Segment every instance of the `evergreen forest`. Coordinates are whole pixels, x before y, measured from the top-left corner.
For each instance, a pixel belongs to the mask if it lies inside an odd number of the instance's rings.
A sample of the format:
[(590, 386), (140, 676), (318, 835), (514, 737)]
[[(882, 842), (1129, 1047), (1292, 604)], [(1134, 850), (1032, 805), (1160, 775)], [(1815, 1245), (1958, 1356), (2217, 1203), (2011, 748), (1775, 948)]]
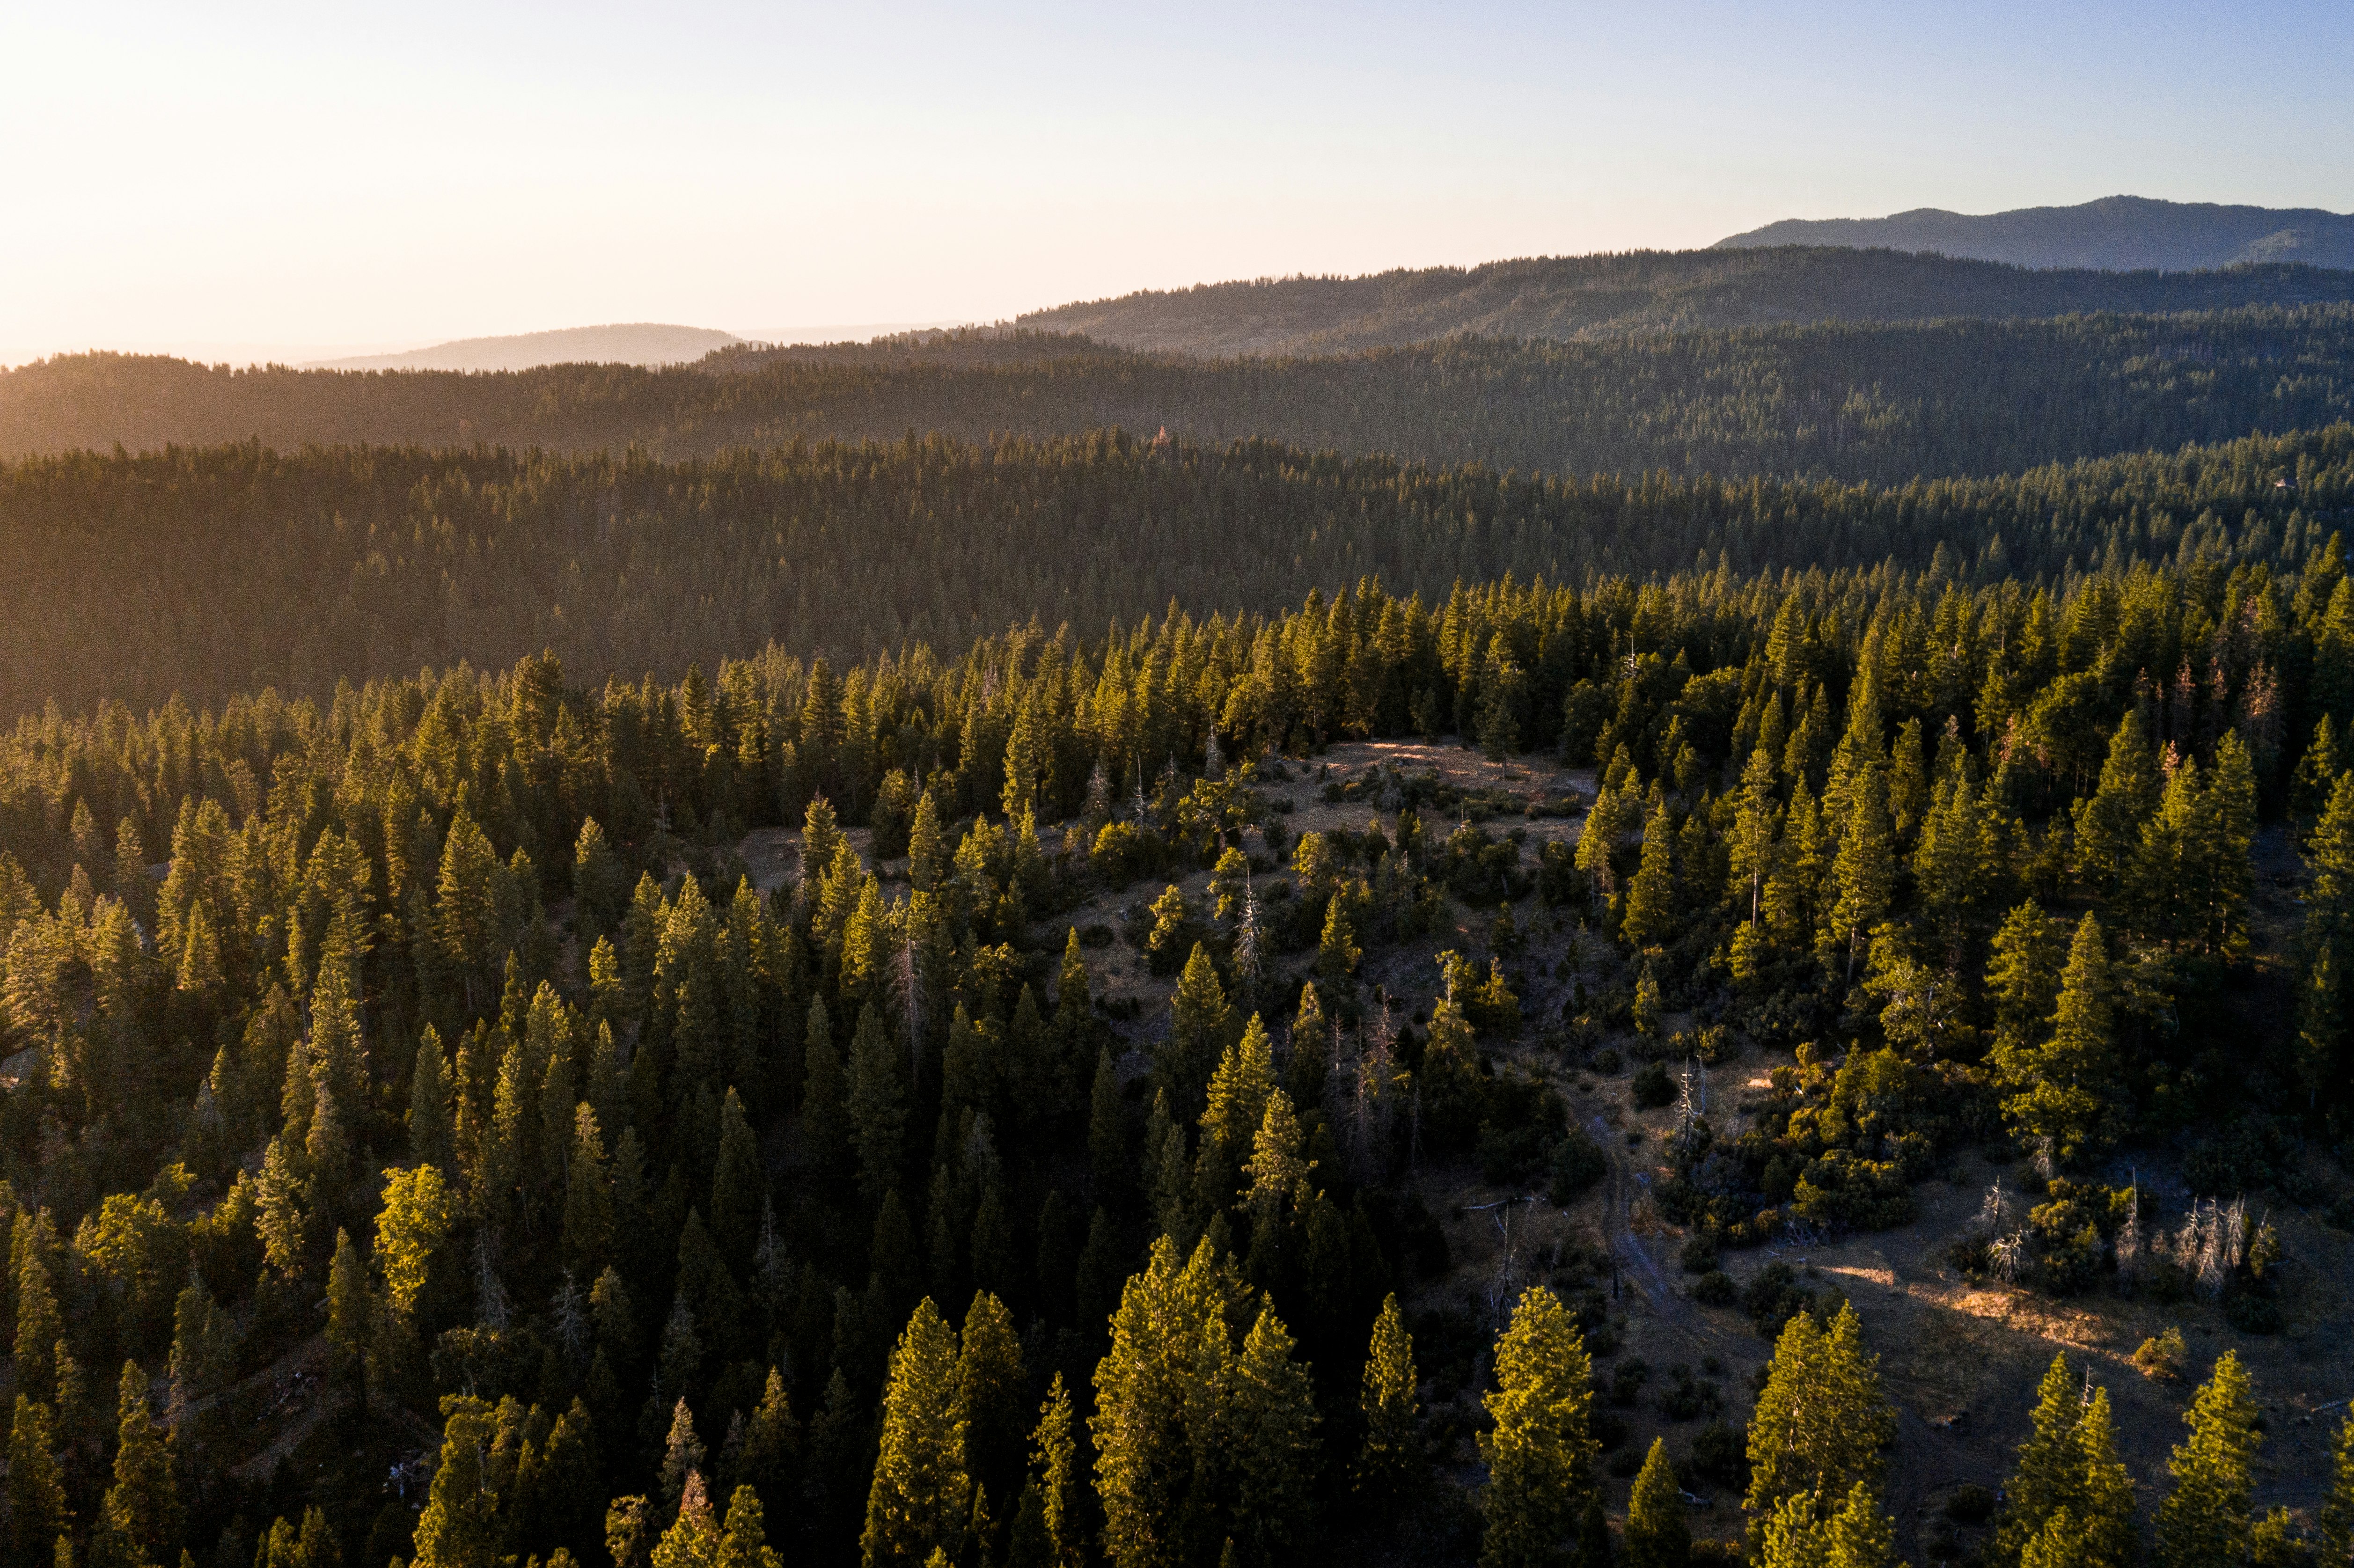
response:
[[(8, 1425), (0, 1568), (1247, 1568), (1348, 1561), (1596, 1568), (2317, 1564), (2354, 1561), (2354, 1421), (2341, 1398), (2354, 1229), (2354, 461), (2347, 307), (2247, 291), (2343, 286), (2348, 273), (2042, 274), (1976, 265), (1945, 305), (1548, 343), (1566, 332), (1310, 343), (1315, 356), (1194, 360), (1029, 330), (491, 376), (248, 371), (92, 355), (0, 373), (0, 1383)], [(1711, 278), (1895, 278), (1885, 253), (1733, 252)]]

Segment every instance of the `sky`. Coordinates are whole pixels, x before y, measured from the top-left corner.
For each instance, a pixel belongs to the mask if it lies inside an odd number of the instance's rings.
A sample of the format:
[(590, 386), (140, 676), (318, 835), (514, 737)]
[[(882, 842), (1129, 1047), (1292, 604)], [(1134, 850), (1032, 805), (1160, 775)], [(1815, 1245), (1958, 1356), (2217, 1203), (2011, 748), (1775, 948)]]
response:
[(2256, 1), (2227, 5), (1553, 4), (1063, 5), (1003, 0), (992, 6), (698, 4), (124, 5), (17, 0), (0, 8), (0, 365), (90, 347), (289, 361), (590, 323), (659, 320), (769, 336), (787, 327), (998, 320), (1058, 302), (1239, 277), (1331, 273), (1607, 249), (1696, 247), (1780, 217), (1870, 217), (1922, 206), (1980, 212), (2126, 195), (2354, 211), (2354, 5)]

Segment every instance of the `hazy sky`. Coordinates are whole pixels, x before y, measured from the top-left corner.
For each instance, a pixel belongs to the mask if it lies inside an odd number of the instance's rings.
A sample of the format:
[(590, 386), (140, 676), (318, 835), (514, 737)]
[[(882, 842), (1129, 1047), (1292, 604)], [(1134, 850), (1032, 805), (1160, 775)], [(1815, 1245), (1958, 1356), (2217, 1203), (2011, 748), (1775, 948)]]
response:
[(1200, 281), (1704, 243), (1780, 217), (1873, 216), (1924, 205), (1976, 212), (2119, 194), (2354, 210), (2354, 6), (2336, 3), (2194, 5), (138, 5), (16, 0), (0, 7), (0, 362), (99, 345), (243, 358), (411, 346), (451, 337), (648, 319), (728, 328), (1000, 318), (1036, 305)]

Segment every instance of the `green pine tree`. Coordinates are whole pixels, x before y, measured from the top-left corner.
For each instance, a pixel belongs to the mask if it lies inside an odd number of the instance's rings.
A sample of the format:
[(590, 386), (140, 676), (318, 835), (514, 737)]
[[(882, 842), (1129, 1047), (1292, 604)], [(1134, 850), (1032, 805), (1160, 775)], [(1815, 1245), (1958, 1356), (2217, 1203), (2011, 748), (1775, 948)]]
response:
[(1752, 1480), (1744, 1501), (1755, 1545), (1786, 1502), (1794, 1498), (1844, 1499), (1857, 1488), (1876, 1489), (1882, 1463), (1881, 1452), (1893, 1421), (1880, 1390), (1876, 1361), (1862, 1346), (1861, 1325), (1851, 1305), (1843, 1305), (1828, 1330), (1806, 1312), (1792, 1317), (1782, 1332), (1750, 1422), (1748, 1445)]
[(1692, 1552), (1690, 1531), (1685, 1520), (1681, 1492), (1663, 1438), (1656, 1438), (1636, 1479), (1630, 1499), (1624, 1535), (1624, 1560), (1628, 1568), (1685, 1568)]
[(2114, 1037), (2111, 980), (2105, 940), (2096, 916), (2088, 912), (2077, 928), (2062, 978), (2049, 1040), (2025, 1054), (2018, 1089), (2003, 1101), (2004, 1115), (2019, 1139), (2047, 1148), (2052, 1159), (2063, 1165), (2077, 1163), (2104, 1150), (2117, 1134), (2124, 1092)]
[(105, 1555), (122, 1564), (162, 1563), (180, 1542), (181, 1517), (171, 1434), (153, 1418), (147, 1399), (148, 1380), (135, 1361), (126, 1361), (120, 1381), (118, 1441), (111, 1486), (105, 1494), (93, 1556), (100, 1555), (100, 1541), (106, 1542)]
[(1390, 1293), (1375, 1320), (1361, 1383), (1359, 1408), (1365, 1433), (1352, 1476), (1360, 1499), (1385, 1508), (1405, 1500), (1422, 1478), (1423, 1453), (1417, 1430), (1416, 1373), (1412, 1344), (1394, 1293)]
[(917, 1307), (892, 1355), (883, 1407), (880, 1445), (859, 1544), (864, 1568), (895, 1565), (919, 1568), (935, 1551), (955, 1551), (961, 1543), (970, 1502), (966, 1425), (957, 1395), (959, 1353), (956, 1337), (928, 1297)]
[(8, 1450), (7, 1523), (11, 1568), (48, 1568), (56, 1539), (67, 1522), (67, 1502), (52, 1431), (50, 1408), (20, 1392), (16, 1395)]
[(1482, 1568), (1535, 1568), (1553, 1562), (1575, 1529), (1597, 1445), (1590, 1431), (1590, 1361), (1574, 1320), (1550, 1290), (1533, 1286), (1522, 1295), (1496, 1349), (1496, 1390), (1483, 1398), (1494, 1427), (1478, 1437), (1490, 1473), (1478, 1499), (1485, 1522), (1480, 1558)]
[(2157, 1511), (2156, 1562), (2159, 1568), (2202, 1568), (2245, 1561), (2250, 1542), (2251, 1466), (2262, 1439), (2250, 1380), (2234, 1351), (2227, 1351), (2216, 1365), (2209, 1382), (2200, 1389), (2184, 1418), (2190, 1435), (2173, 1450), (2168, 1467), (2175, 1487)]

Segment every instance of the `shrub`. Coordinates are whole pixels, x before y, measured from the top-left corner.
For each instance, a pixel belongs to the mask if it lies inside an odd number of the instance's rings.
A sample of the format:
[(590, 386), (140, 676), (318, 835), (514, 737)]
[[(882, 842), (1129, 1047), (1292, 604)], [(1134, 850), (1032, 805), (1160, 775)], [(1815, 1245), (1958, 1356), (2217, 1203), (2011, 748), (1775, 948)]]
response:
[(1109, 925), (1102, 923), (1092, 923), (1080, 927), (1078, 934), (1081, 946), (1086, 948), (1097, 949), (1109, 948), (1116, 941), (1116, 933)]
[(1595, 1072), (1606, 1075), (1615, 1075), (1622, 1069), (1623, 1058), (1617, 1047), (1606, 1047), (1595, 1054), (1591, 1059), (1590, 1065)]
[(2179, 1327), (2169, 1326), (2158, 1335), (2146, 1340), (2132, 1354), (2131, 1361), (2146, 1376), (2161, 1381), (2174, 1381), (2180, 1377), (2187, 1360), (2187, 1345)]
[(1704, 1232), (1688, 1237), (1681, 1249), (1680, 1259), (1683, 1271), (1691, 1274), (1704, 1274), (1717, 1270), (1718, 1248), (1713, 1237)]
[(1797, 1274), (1786, 1264), (1775, 1263), (1761, 1270), (1742, 1291), (1742, 1307), (1760, 1334), (1769, 1340), (1776, 1339), (1791, 1318), (1813, 1308), (1813, 1294), (1797, 1286)]
[(1662, 1063), (1652, 1062), (1638, 1071), (1631, 1082), (1631, 1097), (1637, 1109), (1649, 1109), (1666, 1106), (1676, 1099), (1678, 1091), (1675, 1080)]
[(2226, 1296), (2223, 1305), (2226, 1321), (2232, 1329), (2246, 1334), (2266, 1336), (2280, 1332), (2285, 1323), (2279, 1303), (2269, 1296), (2254, 1290), (2235, 1289)]
[(1994, 1513), (1997, 1499), (1992, 1490), (1981, 1485), (1970, 1483), (1960, 1486), (1947, 1500), (1944, 1511), (1946, 1518), (1956, 1523), (1973, 1527), (1986, 1524)]
[(1649, 1369), (1642, 1359), (1630, 1356), (1620, 1361), (1614, 1370), (1608, 1391), (1608, 1398), (1613, 1404), (1624, 1407), (1632, 1405), (1637, 1402), (1643, 1383), (1648, 1380)]
[(1721, 1408), (1722, 1395), (1713, 1385), (1698, 1382), (1689, 1368), (1681, 1365), (1670, 1369), (1669, 1386), (1659, 1394), (1658, 1406), (1662, 1415), (1671, 1422), (1683, 1422), (1694, 1420), (1704, 1414), (1713, 1414)]
[(1583, 1129), (1574, 1129), (1553, 1149), (1550, 1200), (1557, 1206), (1565, 1206), (1596, 1183), (1607, 1171), (1607, 1158), (1601, 1147)]
[(1732, 1488), (1744, 1488), (1747, 1481), (1746, 1430), (1719, 1420), (1703, 1426), (1692, 1441), (1688, 1465), (1693, 1474)]
[(1501, 1128), (1492, 1122), (1480, 1123), (1475, 1151), (1484, 1181), (1492, 1186), (1518, 1186), (1549, 1164), (1557, 1134), (1537, 1121)]
[(1701, 1305), (1716, 1308), (1730, 1307), (1738, 1299), (1739, 1292), (1731, 1276), (1720, 1268), (1702, 1275), (1695, 1283), (1691, 1293), (1692, 1299)]

